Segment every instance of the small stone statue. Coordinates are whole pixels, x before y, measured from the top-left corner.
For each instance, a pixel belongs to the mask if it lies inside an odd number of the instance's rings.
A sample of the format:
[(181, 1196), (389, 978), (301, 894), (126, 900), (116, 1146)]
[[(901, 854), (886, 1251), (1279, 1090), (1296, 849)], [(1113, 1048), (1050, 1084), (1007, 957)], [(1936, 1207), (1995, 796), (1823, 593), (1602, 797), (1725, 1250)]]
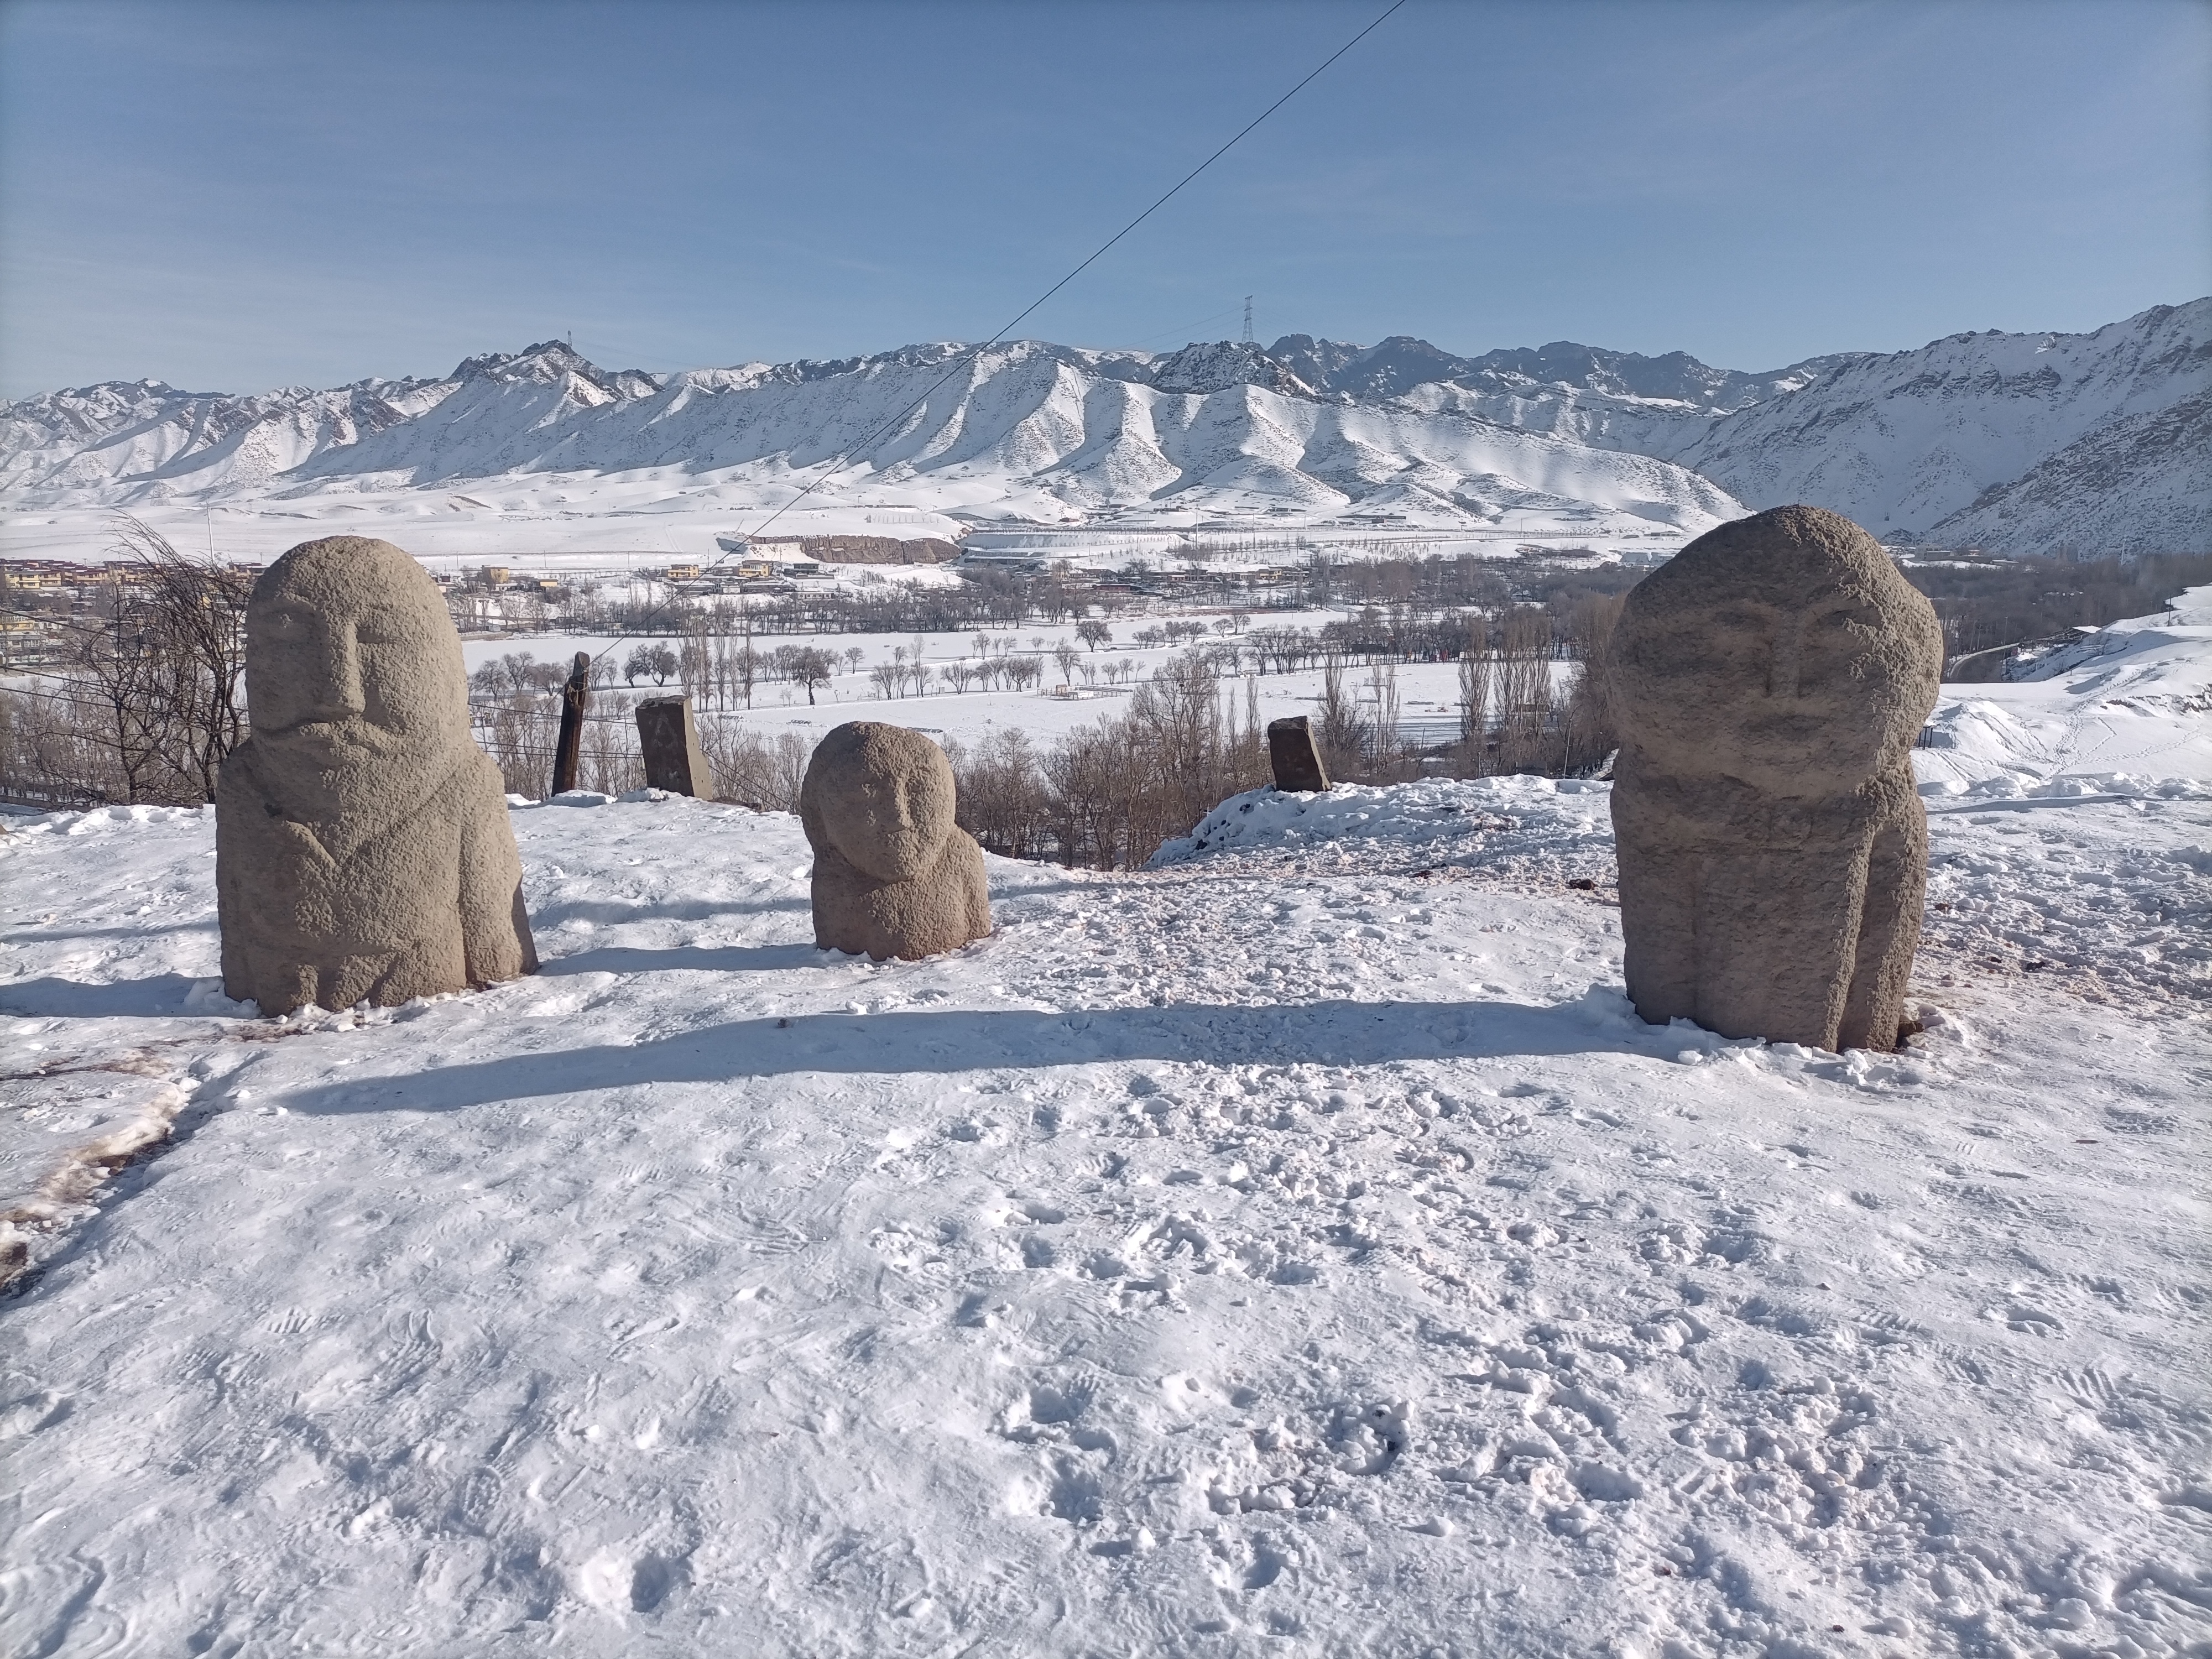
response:
[(799, 797), (802, 827), (815, 853), (811, 890), (817, 944), (823, 948), (915, 960), (956, 948), (993, 931), (981, 849), (955, 822), (955, 779), (945, 751), (919, 732), (887, 724), (861, 721), (841, 725), (824, 738), (811, 758)]
[(520, 891), (521, 866), (496, 766), (471, 742), (461, 642), (435, 583), (409, 555), (382, 540), (340, 536), (298, 545), (258, 579), (246, 614), (246, 676), (252, 735), (224, 760), (216, 799), (218, 903), (225, 994), (276, 1016), (312, 1002), (333, 1010), (464, 990), (536, 971), (538, 963)]
[(1822, 509), (1791, 505), (1725, 525), (1700, 538), (1631, 592), (1613, 637), (1609, 690), (1621, 737), (1611, 804), (1619, 859), (1627, 988), (1641, 1017), (1657, 1024), (1681, 1016), (1718, 1032), (1831, 1049), (1895, 1048), (1921, 921), (1929, 836), (1910, 764), (1911, 746), (1935, 702), (1943, 660), (1942, 629), (1928, 600), (1906, 582), (1878, 542), (1850, 520)]

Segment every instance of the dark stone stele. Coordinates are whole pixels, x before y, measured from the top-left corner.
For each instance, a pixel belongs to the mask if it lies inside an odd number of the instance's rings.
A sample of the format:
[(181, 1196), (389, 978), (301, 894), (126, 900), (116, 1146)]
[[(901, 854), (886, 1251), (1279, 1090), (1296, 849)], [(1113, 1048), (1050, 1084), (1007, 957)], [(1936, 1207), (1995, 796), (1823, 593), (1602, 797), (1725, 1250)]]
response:
[(1621, 737), (1611, 804), (1619, 861), (1627, 989), (1641, 1017), (1656, 1024), (1684, 1017), (1718, 1033), (1827, 1048), (1893, 1048), (1900, 1039), (1904, 995), (1918, 938), (1926, 874), (1928, 830), (1910, 764), (1911, 745), (1936, 700), (1942, 661), (1942, 633), (1929, 602), (1907, 583), (1880, 543), (1847, 519), (1817, 507), (1790, 505), (1729, 523), (1700, 538), (1630, 592), (1613, 641), (1609, 690)]
[(672, 696), (642, 700), (635, 710), (647, 787), (688, 796), (712, 799), (711, 774), (698, 738), (695, 720), (688, 696)]
[(1329, 791), (1332, 786), (1306, 714), (1276, 719), (1267, 727), (1271, 767), (1276, 788), (1284, 792), (1322, 793)]

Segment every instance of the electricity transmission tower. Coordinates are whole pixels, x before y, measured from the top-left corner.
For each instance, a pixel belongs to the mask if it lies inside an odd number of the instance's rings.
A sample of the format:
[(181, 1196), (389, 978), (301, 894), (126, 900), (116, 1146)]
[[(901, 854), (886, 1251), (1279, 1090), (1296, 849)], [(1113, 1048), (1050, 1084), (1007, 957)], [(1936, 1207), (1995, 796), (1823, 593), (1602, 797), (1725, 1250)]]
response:
[(1253, 296), (1249, 295), (1244, 298), (1242, 342), (1249, 344), (1254, 343), (1253, 315)]

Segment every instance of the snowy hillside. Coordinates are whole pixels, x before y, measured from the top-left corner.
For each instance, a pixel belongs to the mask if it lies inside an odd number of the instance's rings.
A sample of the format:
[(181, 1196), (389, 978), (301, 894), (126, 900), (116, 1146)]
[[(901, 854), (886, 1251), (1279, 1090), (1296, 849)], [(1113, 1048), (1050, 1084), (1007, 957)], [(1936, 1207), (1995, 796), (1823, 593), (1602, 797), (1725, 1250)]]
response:
[(2043, 545), (2069, 544), (2084, 550), (2200, 550), (2212, 544), (2212, 389), (2152, 411), (2126, 415), (2094, 429), (2038, 462), (2018, 477), (1986, 491), (1970, 507), (1945, 517), (1929, 531), (1927, 539), (1942, 544), (2004, 547), (2029, 536)]
[(1270, 346), (1269, 355), (1318, 391), (1362, 398), (1390, 398), (1426, 384), (1447, 382), (1468, 392), (1510, 393), (1543, 388), (1679, 405), (1712, 414), (1725, 412), (1802, 388), (1826, 371), (1862, 354), (1815, 358), (1778, 370), (1752, 374), (1713, 368), (1681, 351), (1654, 357), (1559, 341), (1540, 348), (1494, 350), (1473, 358), (1455, 356), (1417, 338), (1396, 335), (1370, 348), (1292, 334)]
[(1814, 359), (1778, 370), (1753, 374), (1717, 368), (1679, 351), (1657, 358), (1559, 342), (1534, 349), (1496, 350), (1474, 358), (1456, 357), (1409, 337), (1394, 337), (1370, 349), (1294, 335), (1276, 342), (1270, 353), (1316, 388), (1345, 398), (1402, 400), (1416, 409), (1455, 412), (1598, 447), (1667, 457), (1690, 447), (1731, 411), (1794, 392), (1857, 354)]
[(2212, 397), (2212, 298), (2158, 307), (2086, 335), (1963, 334), (1913, 351), (1848, 361), (1804, 389), (1730, 414), (1695, 442), (1664, 452), (1715, 479), (1755, 508), (1805, 501), (1841, 512), (1885, 538), (2050, 550), (2063, 541), (2104, 551), (2188, 551), (2212, 548), (2212, 447), (2204, 441), (2207, 400)]
[(1462, 358), (1403, 336), (1370, 348), (1289, 335), (1268, 348), (1220, 341), (1160, 355), (1013, 341), (973, 356), (945, 343), (838, 361), (648, 374), (602, 371), (558, 342), (465, 361), (448, 376), (237, 397), (186, 393), (149, 381), (54, 392), (0, 408), (0, 497), (16, 531), (51, 514), (66, 542), (80, 518), (118, 505), (159, 517), (220, 509), (297, 526), (368, 512), (416, 520), (461, 509), (584, 520), (651, 514), (665, 533), (683, 515), (758, 513), (819, 482), (813, 506), (921, 513), (936, 534), (977, 523), (1127, 524), (1138, 518), (1364, 525), (1470, 533), (1678, 540), (1750, 508), (1802, 501), (1836, 508), (1891, 538), (2021, 549), (2189, 550), (2212, 545), (2212, 475), (2204, 434), (2212, 392), (2212, 299), (2154, 309), (2087, 335), (1961, 335), (1891, 356), (1843, 353), (1754, 374), (1712, 368), (1681, 353), (1651, 358), (1563, 343)]
[(375, 1012), (262, 1021), (219, 996), (208, 814), (140, 807), (21, 821), (1, 842), (0, 1036), (11, 1081), (0, 1156), (33, 1268), (3, 1301), (0, 1643), (9, 1652), (909, 1654), (2185, 1656), (2209, 1644), (2203, 1159), (2212, 1055), (2211, 619), (2203, 593), (2043, 680), (1948, 696), (1925, 765), (1935, 863), (1910, 1051), (1838, 1057), (1640, 1024), (1623, 1000), (1605, 786), (1517, 779), (1232, 800), (1150, 872), (1107, 875), (993, 860), (995, 936), (933, 962), (875, 965), (811, 947), (804, 841), (793, 820), (668, 798), (516, 809), (544, 972), (491, 991)]
[(289, 387), (254, 396), (185, 392), (157, 381), (113, 383), (51, 393), (0, 406), (0, 496), (37, 504), (66, 503), (85, 492), (100, 500), (134, 502), (185, 494), (229, 495), (265, 489), (283, 473), (434, 413), (433, 430), (449, 438), (475, 423), (535, 428), (573, 412), (651, 393), (659, 380), (637, 371), (603, 372), (556, 341), (510, 356), (492, 355), (467, 359), (444, 380), (366, 380), (329, 391)]
[(1754, 509), (1803, 501), (1839, 511), (1889, 538), (2046, 552), (2069, 543), (2086, 550), (2169, 551), (2212, 548), (2212, 298), (2151, 310), (2086, 335), (1962, 334), (1897, 355), (1843, 353), (1754, 375), (1715, 369), (1680, 353), (1653, 359), (1565, 343), (1466, 360), (1402, 337), (1366, 349), (1291, 336), (1272, 350), (1322, 392), (1394, 398), (1425, 410), (1455, 411), (1596, 447), (1643, 453), (1692, 467)]

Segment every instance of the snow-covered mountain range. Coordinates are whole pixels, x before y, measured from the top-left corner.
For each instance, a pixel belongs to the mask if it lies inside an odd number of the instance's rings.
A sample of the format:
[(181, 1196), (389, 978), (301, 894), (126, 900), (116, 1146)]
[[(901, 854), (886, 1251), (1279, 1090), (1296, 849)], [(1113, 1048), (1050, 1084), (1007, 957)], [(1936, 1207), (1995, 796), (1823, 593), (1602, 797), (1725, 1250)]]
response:
[(939, 343), (853, 359), (656, 373), (602, 370), (558, 341), (465, 360), (447, 375), (240, 396), (185, 392), (156, 381), (103, 383), (0, 405), (0, 504), (21, 512), (450, 492), (530, 478), (649, 480), (674, 492), (768, 502), (836, 463), (823, 496), (908, 501), (974, 521), (1113, 522), (1167, 508), (1220, 517), (1507, 528), (1540, 523), (1601, 536), (1692, 532), (1747, 510), (1800, 500), (1837, 508), (1892, 539), (2011, 548), (2181, 549), (2212, 546), (2212, 298), (2074, 335), (1963, 334), (1898, 355), (1840, 354), (1753, 374), (1713, 368), (1680, 352), (1654, 358), (1565, 343), (1462, 358), (1406, 336), (1366, 348), (1293, 334), (1267, 347), (1221, 341), (1163, 355), (1014, 341), (980, 351)]

